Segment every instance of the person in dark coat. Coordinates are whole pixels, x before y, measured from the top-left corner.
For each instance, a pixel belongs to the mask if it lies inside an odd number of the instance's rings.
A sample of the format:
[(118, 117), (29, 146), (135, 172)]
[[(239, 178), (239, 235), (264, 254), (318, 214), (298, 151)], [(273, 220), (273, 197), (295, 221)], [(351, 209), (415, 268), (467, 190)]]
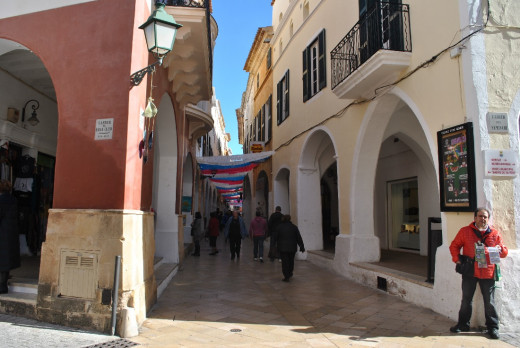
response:
[(204, 237), (204, 232), (201, 213), (200, 212), (196, 212), (195, 214), (195, 218), (191, 225), (192, 227), (191, 232), (192, 238), (193, 236), (194, 246), (195, 246), (194, 251), (192, 254), (194, 256), (200, 256), (200, 241), (205, 238)]
[(16, 268), (20, 267), (20, 250), (18, 230), (17, 209), (16, 199), (10, 194), (11, 186), (8, 181), (0, 181), (0, 294), (4, 294), (8, 292), (8, 285), (9, 271)]
[(282, 262), (282, 271), (284, 276), (283, 281), (288, 282), (293, 275), (294, 265), (294, 260), (298, 245), (301, 253), (305, 252), (304, 244), (301, 235), (297, 226), (292, 223), (290, 215), (284, 215), (283, 219), (276, 229), (273, 236), (275, 240)]
[(226, 239), (229, 239), (230, 244), (230, 248), (231, 260), (234, 260), (236, 255), (237, 260), (240, 258), (241, 240), (245, 238), (248, 234), (246, 229), (245, 224), (241, 216), (239, 216), (239, 212), (236, 210), (232, 212), (232, 217), (228, 219), (224, 228), (224, 232)]
[(268, 224), (268, 237), (271, 237), (270, 242), (270, 246), (268, 256), (272, 262), (279, 257), (279, 253), (276, 247), (276, 244), (274, 238), (272, 236), (278, 225), (282, 222), (283, 215), (281, 212), (281, 207), (276, 205), (275, 212), (269, 217)]

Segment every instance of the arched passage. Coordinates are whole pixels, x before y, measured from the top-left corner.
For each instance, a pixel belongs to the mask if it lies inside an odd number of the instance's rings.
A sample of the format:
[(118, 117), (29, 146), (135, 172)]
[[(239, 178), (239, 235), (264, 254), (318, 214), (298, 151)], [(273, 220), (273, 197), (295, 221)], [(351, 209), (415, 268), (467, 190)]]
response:
[(290, 214), (290, 171), (286, 168), (281, 168), (275, 178), (274, 183), (274, 205), (282, 207), (282, 213), (286, 214)]
[(186, 218), (186, 223), (184, 227), (184, 241), (188, 241), (191, 240), (191, 223), (193, 220), (194, 207), (193, 204), (193, 162), (192, 157), (189, 152), (184, 163), (183, 171), (182, 202), (182, 213)]
[[(434, 159), (433, 141), (428, 135), (427, 127), (418, 111), (405, 95), (401, 93), (398, 95), (387, 95), (372, 104), (367, 113), (365, 122), (359, 136), (353, 166), (352, 192), (353, 210), (351, 228), (352, 234), (346, 237), (349, 243), (347, 250), (349, 262), (378, 261), (380, 257), (380, 249), (409, 249), (427, 255), (427, 217), (440, 217), (437, 178)], [(393, 230), (398, 226), (405, 225), (402, 233)], [(402, 206), (411, 203), (406, 207)]]
[(252, 192), (250, 178), (250, 174), (248, 174), (244, 177), (243, 188), (243, 192), (242, 211), (242, 215), (247, 227), (248, 225), (251, 220), (251, 218), (254, 213), (254, 211), (252, 203), (253, 201), (252, 196)]
[(175, 211), (176, 200), (177, 172), (177, 134), (174, 108), (169, 96), (166, 93), (161, 99), (156, 117), (155, 135), (154, 164), (154, 177), (152, 202), (156, 212), (155, 234), (156, 256), (162, 257), (168, 262), (179, 262), (178, 229), (178, 217)]
[[(325, 247), (323, 241), (324, 231), (328, 236), (331, 232), (323, 230), (323, 222), (321, 194), (322, 184), (321, 180), (329, 168), (336, 164), (336, 152), (335, 147), (329, 134), (325, 129), (317, 129), (309, 136), (304, 145), (300, 160), (298, 180), (298, 225), (306, 246), (307, 250), (321, 250)], [(330, 205), (330, 209), (338, 210), (337, 199), (338, 192), (337, 187), (337, 176), (332, 182), (336, 181), (336, 185), (331, 185), (330, 195), (336, 195), (334, 206)]]
[[(22, 268), (29, 274), (38, 275), (37, 262), (30, 259), (38, 259), (47, 230), (48, 210), (54, 206), (54, 188), (59, 178), (55, 178), (55, 171), (58, 125), (58, 116), (57, 97), (53, 82), (46, 67), (41, 59), (28, 48), (11, 40), (0, 39), (0, 104), (2, 112), (0, 119), (0, 180), (11, 182), (13, 195), (17, 198), (19, 240)], [(17, 279), (16, 269), (11, 275)], [(22, 117), (25, 107), (25, 118)], [(28, 272), (27, 268), (35, 268)]]
[(263, 217), (268, 217), (268, 206), (269, 183), (268, 178), (266, 173), (263, 169), (259, 174), (256, 182), (255, 189), (255, 204), (256, 202), (255, 213), (259, 210)]

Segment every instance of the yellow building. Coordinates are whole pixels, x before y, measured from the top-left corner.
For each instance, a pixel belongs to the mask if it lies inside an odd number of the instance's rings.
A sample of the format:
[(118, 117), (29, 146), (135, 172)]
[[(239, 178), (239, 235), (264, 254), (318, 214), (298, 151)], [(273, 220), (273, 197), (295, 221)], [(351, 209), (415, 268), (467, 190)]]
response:
[[(259, 28), (256, 35), (245, 64), (244, 69), (249, 75), (247, 86), (242, 102), (241, 108), (237, 110), (238, 123), (244, 125), (239, 135), (239, 143), (243, 145), (244, 153), (251, 153), (272, 150), (273, 112), (272, 54), (270, 43), (273, 33), (273, 27), (267, 27)], [(243, 212), (247, 223), (253, 218), (257, 210), (261, 211), (264, 218), (269, 216), (272, 197), (271, 158), (262, 163), (245, 177), (243, 189)]]
[[(502, 233), (511, 254), (502, 261), (502, 289), (517, 288), (517, 241), (520, 236), (520, 180), (518, 176), (518, 118), (520, 111), (519, 69), (514, 57), (518, 57), (520, 43), (513, 39), (519, 20), (514, 14), (520, 13), (520, 3), (508, 1), (410, 1), (406, 3), (369, 0), (273, 0), (271, 51), (273, 103), (272, 151), (272, 198), (268, 203), (270, 212), (277, 205), (283, 205), (300, 229), (307, 249), (306, 258), (370, 286), (376, 287), (453, 318), (457, 317), (460, 301), (460, 277), (455, 273), (448, 247), (458, 230), (472, 221), (474, 208), (484, 206), (492, 211), (494, 224)], [(514, 312), (519, 303), (511, 291), (496, 291), (501, 327), (518, 330), (519, 314)], [(256, 102), (250, 114), (244, 106), (244, 142), (248, 141), (248, 121), (258, 109)], [(255, 69), (251, 69), (245, 100), (254, 95)], [(512, 169), (497, 164), (496, 158), (504, 158), (513, 164)], [(482, 311), (481, 301), (475, 301), (477, 314)], [(479, 325), (483, 314), (473, 319)], [(397, 260), (391, 266), (388, 258)]]

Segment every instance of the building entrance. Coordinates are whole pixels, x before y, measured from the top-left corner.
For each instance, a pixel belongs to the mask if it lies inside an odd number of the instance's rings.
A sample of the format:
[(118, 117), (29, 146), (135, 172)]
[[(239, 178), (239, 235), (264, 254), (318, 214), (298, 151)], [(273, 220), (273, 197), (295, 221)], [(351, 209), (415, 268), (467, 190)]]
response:
[(45, 239), (47, 224), (48, 210), (52, 208), (54, 179), (55, 158), (12, 142), (5, 142), (0, 149), (1, 175), (1, 180), (6, 180), (11, 183), (13, 196), (17, 198), (18, 214), (18, 226), (21, 239), (21, 255), (38, 255), (41, 250), (42, 243)]

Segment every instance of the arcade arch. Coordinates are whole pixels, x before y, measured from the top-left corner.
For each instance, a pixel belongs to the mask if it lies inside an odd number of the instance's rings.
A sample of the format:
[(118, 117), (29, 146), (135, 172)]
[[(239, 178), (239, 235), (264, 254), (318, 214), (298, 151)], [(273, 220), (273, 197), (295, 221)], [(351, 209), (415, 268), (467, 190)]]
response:
[(155, 208), (156, 214), (155, 232), (156, 256), (164, 258), (166, 262), (170, 262), (175, 263), (179, 261), (178, 224), (178, 216), (175, 211), (176, 201), (177, 179), (177, 133), (174, 107), (168, 94), (164, 94), (158, 107), (158, 112), (156, 116), (154, 159), (154, 177), (152, 203)]
[(268, 218), (268, 210), (269, 204), (268, 200), (269, 190), (269, 181), (266, 173), (263, 169), (259, 174), (256, 182), (255, 189), (255, 202), (256, 204), (254, 213), (256, 214), (256, 211), (260, 211), (262, 216)]
[[(383, 96), (369, 108), (366, 119), (359, 136), (354, 162), (351, 200), (357, 202), (352, 207), (351, 238), (348, 258), (350, 262), (379, 261), (381, 250), (391, 249), (428, 255), (427, 245), (428, 217), (440, 217), (439, 198), (437, 172), (434, 158), (433, 143), (424, 120), (415, 106), (403, 95), (398, 94)], [(364, 253), (357, 253), (358, 248), (357, 243), (363, 243)]]
[[(13, 195), (17, 198), (19, 215), (18, 225), (20, 233), (20, 252), (22, 256), (39, 258), (42, 243), (45, 239), (47, 227), (48, 210), (53, 207), (54, 187), (56, 182), (55, 171), (58, 125), (58, 112), (56, 91), (49, 73), (41, 58), (26, 47), (17, 42), (5, 39), (0, 39), (0, 103), (4, 111), (0, 117), (0, 179), (10, 181), (13, 187)], [(27, 122), (33, 117), (33, 111), (40, 123)], [(35, 264), (24, 257), (21, 264)], [(22, 111), (25, 106), (25, 120), (22, 120)], [(39, 269), (34, 269), (34, 273), (38, 274)], [(19, 170), (15, 168), (27, 168), (27, 170)], [(12, 275), (16, 277), (16, 272)]]
[[(338, 219), (338, 200), (337, 171), (333, 170), (336, 165), (336, 150), (331, 137), (325, 128), (318, 128), (309, 135), (303, 147), (299, 165), (298, 188), (298, 225), (306, 246), (307, 250), (321, 250), (325, 248), (324, 239), (328, 239), (332, 236), (331, 229), (332, 225), (339, 226)], [(328, 203), (326, 217), (323, 216), (323, 203), (321, 199), (322, 186), (326, 186), (328, 190), (328, 196), (332, 197)], [(333, 176), (328, 176), (324, 177), (328, 172)], [(330, 228), (324, 231), (324, 227)], [(322, 223), (327, 222), (326, 226)]]
[(275, 178), (274, 183), (274, 206), (280, 206), (282, 209), (282, 213), (286, 214), (290, 214), (291, 209), (290, 202), (290, 170), (287, 168), (281, 168)]

